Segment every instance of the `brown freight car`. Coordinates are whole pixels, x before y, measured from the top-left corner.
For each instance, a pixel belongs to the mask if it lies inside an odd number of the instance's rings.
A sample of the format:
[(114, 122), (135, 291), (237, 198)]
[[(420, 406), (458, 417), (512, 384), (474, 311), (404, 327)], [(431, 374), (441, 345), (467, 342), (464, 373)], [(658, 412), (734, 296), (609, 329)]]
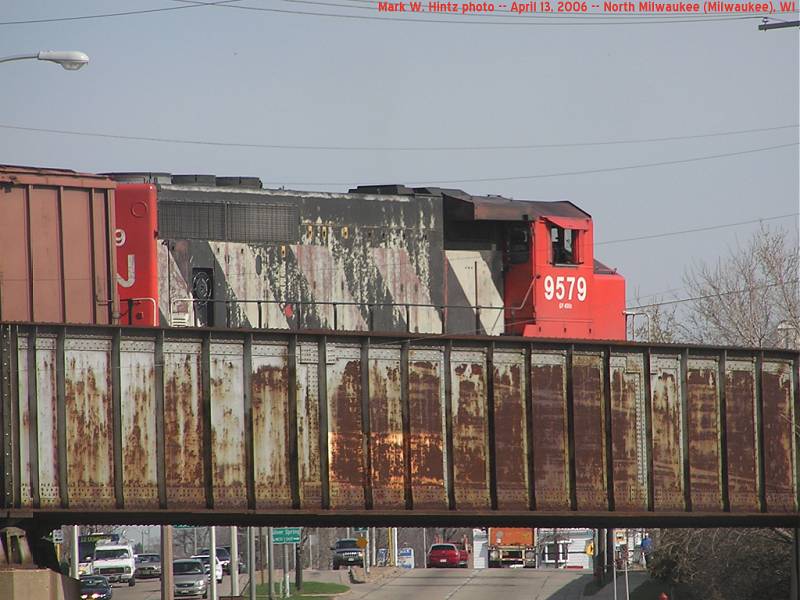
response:
[(109, 324), (117, 322), (119, 312), (116, 281), (114, 195), (115, 183), (105, 177), (58, 169), (46, 169), (0, 165), (0, 321), (17, 321), (47, 323), (86, 323)]

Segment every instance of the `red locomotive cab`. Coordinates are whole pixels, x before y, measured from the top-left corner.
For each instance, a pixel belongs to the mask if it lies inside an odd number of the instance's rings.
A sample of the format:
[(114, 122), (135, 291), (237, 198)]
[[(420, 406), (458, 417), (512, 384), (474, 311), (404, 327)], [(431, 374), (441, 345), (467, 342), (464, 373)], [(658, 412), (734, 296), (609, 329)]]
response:
[(587, 217), (544, 216), (529, 223), (509, 226), (507, 241), (505, 286), (506, 332), (527, 337), (585, 339), (625, 339), (624, 294), (624, 278), (593, 259), (593, 222)]
[(153, 184), (136, 184), (120, 183), (117, 188), (116, 197), (116, 225), (115, 239), (117, 250), (117, 284), (120, 300), (121, 323), (136, 326), (159, 326), (158, 297), (157, 215), (156, 188)]

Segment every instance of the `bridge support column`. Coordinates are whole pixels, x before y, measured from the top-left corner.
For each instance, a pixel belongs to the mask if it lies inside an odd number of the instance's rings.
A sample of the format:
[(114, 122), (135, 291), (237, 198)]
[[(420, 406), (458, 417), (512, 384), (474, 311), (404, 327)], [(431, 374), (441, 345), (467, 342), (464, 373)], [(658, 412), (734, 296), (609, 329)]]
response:
[(610, 528), (606, 530), (605, 542), (606, 546), (606, 581), (610, 581), (613, 579), (616, 585), (615, 579), (616, 575), (615, 566), (615, 552), (614, 545), (615, 541), (614, 536), (614, 529)]
[(593, 574), (598, 584), (602, 585), (607, 581), (606, 574), (606, 529), (597, 529), (594, 533), (594, 537), (593, 544), (594, 548), (593, 565)]
[(160, 546), (161, 544), (161, 564), (162, 568), (161, 581), (161, 600), (173, 600), (174, 596), (173, 561), (173, 530), (171, 525), (161, 526)]

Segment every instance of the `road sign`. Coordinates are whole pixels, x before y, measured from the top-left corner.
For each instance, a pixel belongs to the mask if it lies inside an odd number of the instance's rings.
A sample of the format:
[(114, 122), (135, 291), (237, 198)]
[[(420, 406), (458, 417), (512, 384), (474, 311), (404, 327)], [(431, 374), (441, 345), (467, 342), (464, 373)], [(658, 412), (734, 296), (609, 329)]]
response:
[(296, 544), (300, 543), (302, 527), (286, 527), (284, 528), (273, 528), (273, 544)]
[(359, 548), (363, 550), (363, 549), (367, 547), (368, 543), (367, 539), (363, 537), (358, 537), (356, 541)]
[(415, 566), (415, 561), (414, 552), (413, 548), (400, 548), (398, 552), (398, 566), (405, 569), (413, 569)]

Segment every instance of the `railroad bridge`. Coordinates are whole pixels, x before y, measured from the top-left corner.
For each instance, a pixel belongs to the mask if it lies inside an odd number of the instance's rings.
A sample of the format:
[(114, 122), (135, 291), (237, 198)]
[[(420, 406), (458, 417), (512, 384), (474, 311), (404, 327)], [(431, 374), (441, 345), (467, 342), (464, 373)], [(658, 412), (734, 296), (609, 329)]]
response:
[(682, 525), (798, 525), (798, 353), (783, 351), (688, 346), (546, 341), (510, 337), (396, 336), (367, 333), (122, 328), (109, 326), (50, 326), (0, 323), (2, 480), (0, 507), (6, 523), (39, 523), (42, 528), (75, 523), (316, 524), (524, 524), (529, 526)]

